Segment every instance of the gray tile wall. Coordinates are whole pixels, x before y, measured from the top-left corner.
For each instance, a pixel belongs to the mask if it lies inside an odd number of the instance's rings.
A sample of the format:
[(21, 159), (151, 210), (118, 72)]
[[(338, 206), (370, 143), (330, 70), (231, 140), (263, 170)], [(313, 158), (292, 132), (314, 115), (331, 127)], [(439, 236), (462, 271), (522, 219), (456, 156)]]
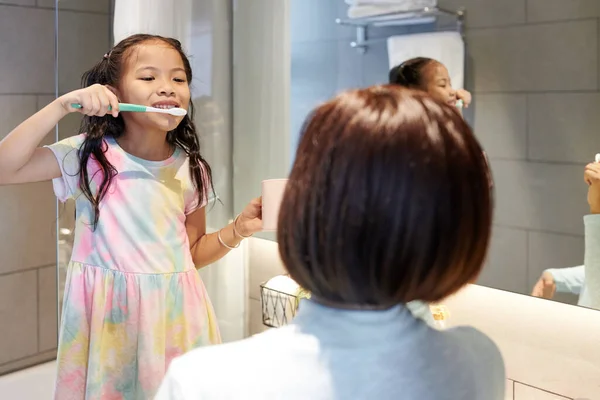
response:
[[(467, 44), (471, 76), (467, 79), (474, 94), (474, 104), (469, 116), (476, 133), (488, 152), (497, 186), (495, 224), (488, 264), (478, 282), (484, 285), (528, 294), (544, 269), (574, 266), (583, 264), (583, 216), (586, 212), (586, 186), (582, 181), (583, 167), (600, 149), (599, 117), (597, 112), (600, 108), (598, 51), (600, 4), (597, 0), (513, 0), (500, 2), (493, 0), (439, 0), (440, 5), (454, 7), (463, 5), (467, 7)], [(575, 296), (560, 296), (561, 301), (574, 302)]]
[[(57, 344), (56, 273), (56, 242), (55, 231), (56, 217), (55, 200), (50, 183), (31, 184), (0, 187), (0, 374), (26, 367), (55, 357)], [(54, 74), (54, 0), (0, 0), (0, 95), (0, 138), (53, 99), (55, 83)], [(78, 86), (81, 73), (105, 54), (109, 44), (109, 8), (107, 0), (61, 0), (60, 27), (60, 88), (63, 92)], [(66, 122), (61, 137), (73, 134), (73, 123)], [(54, 142), (54, 131), (46, 137), (45, 143)]]

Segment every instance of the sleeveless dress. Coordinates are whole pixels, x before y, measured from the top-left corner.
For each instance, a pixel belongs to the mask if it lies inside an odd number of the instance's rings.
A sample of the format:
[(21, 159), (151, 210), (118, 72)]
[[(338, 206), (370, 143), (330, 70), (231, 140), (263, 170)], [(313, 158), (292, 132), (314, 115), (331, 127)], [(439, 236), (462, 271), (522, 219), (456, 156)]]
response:
[[(58, 200), (76, 199), (76, 218), (73, 251), (67, 272), (59, 337), (55, 399), (152, 399), (172, 359), (196, 347), (220, 343), (220, 336), (215, 315), (206, 291), (192, 260), (185, 225), (186, 215), (204, 206), (197, 201), (197, 192), (190, 178), (187, 154), (178, 147), (169, 159), (157, 162), (140, 159), (125, 152), (112, 137), (105, 137), (105, 155), (118, 172), (100, 206), (100, 215), (97, 227), (93, 229), (93, 208), (79, 188), (79, 158), (77, 153), (85, 138), (84, 134), (63, 140), (48, 147), (56, 156), (63, 175), (52, 182)], [(97, 162), (91, 158), (87, 168), (94, 194), (102, 177)]]

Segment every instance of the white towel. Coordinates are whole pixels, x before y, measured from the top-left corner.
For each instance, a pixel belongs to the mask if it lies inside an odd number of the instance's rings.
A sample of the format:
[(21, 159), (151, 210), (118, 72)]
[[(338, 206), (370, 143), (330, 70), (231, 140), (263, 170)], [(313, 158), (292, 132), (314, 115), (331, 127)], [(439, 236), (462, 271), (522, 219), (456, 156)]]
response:
[[(393, 3), (360, 3), (352, 5), (348, 8), (347, 14), (348, 18), (353, 19), (371, 17), (393, 13), (401, 13), (409, 11), (420, 10), (429, 7), (435, 7), (436, 0), (400, 0)], [(390, 25), (409, 25), (431, 23), (435, 22), (435, 17), (431, 16), (417, 18), (417, 14), (409, 13), (401, 15), (397, 14), (387, 18), (397, 23), (390, 23)], [(382, 20), (386, 18), (382, 16)]]
[(427, 7), (433, 7), (437, 6), (437, 0), (345, 0), (345, 3), (349, 5), (401, 5), (410, 9), (420, 8)]
[(387, 41), (389, 64), (390, 69), (414, 57), (426, 57), (434, 59), (445, 65), (449, 72), (452, 82), (453, 88), (464, 88), (465, 50), (465, 44), (459, 32), (433, 32), (431, 33), (425, 33), (390, 37)]
[(350, 6), (347, 13), (349, 19), (353, 19), (382, 16), (377, 19), (376, 26), (385, 26), (416, 25), (433, 23), (435, 21), (435, 17), (431, 16), (421, 17), (414, 13), (407, 13), (384, 16), (385, 14), (394, 13), (399, 13), (407, 11), (402, 7), (385, 7), (363, 6)]

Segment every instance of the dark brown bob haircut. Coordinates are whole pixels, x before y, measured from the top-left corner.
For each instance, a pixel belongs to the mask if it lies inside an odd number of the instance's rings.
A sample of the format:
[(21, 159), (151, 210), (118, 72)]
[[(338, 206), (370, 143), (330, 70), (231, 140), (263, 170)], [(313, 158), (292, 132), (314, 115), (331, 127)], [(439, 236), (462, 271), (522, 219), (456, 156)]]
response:
[(347, 91), (314, 110), (306, 120), (280, 211), (277, 235), (281, 257), (292, 278), (320, 300), (345, 305), (387, 307), (416, 300), (436, 302), (452, 294), (478, 277), (487, 253), (492, 215), (492, 195), (489, 187), (488, 168), (482, 149), (469, 127), (455, 108), (432, 99), (425, 93), (392, 85)]

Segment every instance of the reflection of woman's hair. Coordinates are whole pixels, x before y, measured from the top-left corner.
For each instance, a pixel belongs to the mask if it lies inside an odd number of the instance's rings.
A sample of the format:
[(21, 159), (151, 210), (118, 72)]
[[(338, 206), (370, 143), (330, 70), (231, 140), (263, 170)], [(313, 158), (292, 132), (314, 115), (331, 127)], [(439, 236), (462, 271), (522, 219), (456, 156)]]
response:
[(424, 83), (423, 80), (423, 71), (425, 67), (431, 63), (436, 61), (430, 58), (419, 57), (408, 60), (390, 70), (389, 75), (389, 83), (399, 85), (408, 88), (422, 88)]
[(487, 251), (492, 213), (492, 199), (488, 183), (488, 168), (481, 148), (469, 127), (454, 107), (435, 101), (424, 93), (392, 86), (378, 86), (343, 93), (315, 110), (306, 122), (280, 210), (278, 233), (280, 254), (292, 278), (316, 297), (329, 302), (384, 307), (416, 300), (436, 302), (455, 292), (478, 276)]

